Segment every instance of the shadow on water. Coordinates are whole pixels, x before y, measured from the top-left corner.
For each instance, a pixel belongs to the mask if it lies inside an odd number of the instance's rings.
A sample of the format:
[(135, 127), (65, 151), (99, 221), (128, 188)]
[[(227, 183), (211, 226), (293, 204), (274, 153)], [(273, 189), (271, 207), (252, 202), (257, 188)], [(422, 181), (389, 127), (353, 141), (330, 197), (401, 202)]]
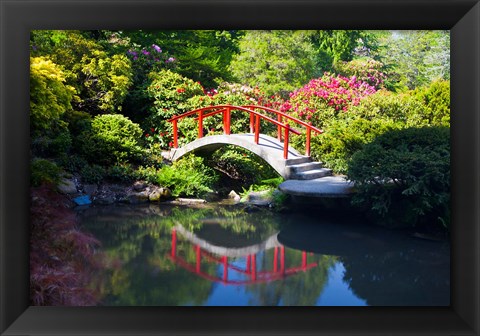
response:
[(391, 230), (369, 225), (359, 219), (334, 216), (314, 220), (309, 216), (297, 214), (285, 217), (278, 238), (279, 242), (289, 248), (300, 249), (318, 254), (338, 256), (345, 268), (343, 279), (357, 296), (365, 299), (368, 305), (381, 306), (390, 306), (449, 305), (450, 299), (450, 249), (447, 241), (433, 241), (416, 238), (410, 235), (407, 231)]
[(371, 226), (352, 217), (298, 213), (277, 214), (266, 211), (249, 213), (238, 207), (226, 206), (181, 207), (161, 205), (162, 206), (91, 208), (79, 214), (85, 227), (103, 242), (101, 253), (105, 266), (94, 284), (101, 293), (103, 305), (307, 305), (351, 305), (362, 304), (384, 306), (413, 305), (449, 305), (449, 250), (447, 242), (434, 242), (416, 239), (400, 231), (393, 231)]

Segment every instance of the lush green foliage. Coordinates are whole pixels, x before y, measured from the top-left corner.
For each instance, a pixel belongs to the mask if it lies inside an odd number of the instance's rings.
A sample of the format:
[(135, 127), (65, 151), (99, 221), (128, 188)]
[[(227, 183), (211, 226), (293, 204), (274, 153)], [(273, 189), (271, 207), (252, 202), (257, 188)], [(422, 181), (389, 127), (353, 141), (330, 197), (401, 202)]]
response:
[(441, 219), (441, 224), (446, 224), (449, 217), (450, 185), (450, 129), (445, 127), (422, 127), (388, 131), (363, 147), (363, 149), (354, 154), (348, 169), (348, 178), (355, 182), (358, 193), (354, 197), (356, 203), (374, 211), (380, 218), (380, 223), (387, 226), (415, 225), (422, 219)]
[(248, 186), (254, 184), (258, 184), (263, 180), (270, 179), (278, 176), (274, 169), (263, 160), (256, 155), (242, 148), (233, 146), (228, 146), (214, 152), (210, 161), (217, 169), (233, 179), (241, 181), (243, 185)]
[(90, 184), (97, 184), (101, 182), (104, 178), (106, 175), (106, 170), (104, 167), (94, 164), (92, 165), (86, 165), (81, 168), (80, 173), (82, 177), (82, 181), (85, 183)]
[(426, 108), (424, 117), (426, 122), (433, 125), (450, 126), (450, 82), (443, 80), (433, 81), (428, 87), (417, 90), (417, 97), (422, 101)]
[(382, 32), (374, 33), (378, 34), (379, 48), (374, 52), (372, 56), (378, 58), (381, 62), (385, 64), (385, 71), (390, 83), (388, 87), (393, 90), (399, 90), (412, 89), (426, 85), (430, 82), (439, 79), (450, 79), (450, 31), (436, 30), (427, 31), (423, 30), (411, 31), (405, 31), (396, 31), (388, 33)]
[(335, 65), (336, 64), (342, 61), (351, 61), (355, 54), (355, 50), (362, 44), (363, 47), (372, 49), (373, 45), (370, 41), (370, 36), (366, 31), (356, 30), (317, 30), (315, 31), (308, 31), (318, 60), (318, 66), (322, 72), (325, 71), (332, 71)]
[[(172, 125), (167, 120), (176, 115), (198, 108), (223, 104), (241, 105), (256, 104), (281, 110), (324, 130), (324, 134), (312, 137), (312, 157), (338, 173), (347, 174), (357, 185), (356, 204), (385, 226), (417, 225), (433, 220), (449, 227), (450, 173), (449, 125), (450, 121), (450, 31), (372, 31), (346, 30), (272, 31), (212, 30), (108, 31), (33, 30), (30, 37), (30, 75), (31, 185), (58, 184), (65, 171), (81, 176), (83, 183), (130, 182), (140, 179), (171, 189), (174, 196), (201, 196), (215, 189), (221, 195), (230, 191), (274, 189), (282, 180), (271, 166), (248, 151), (233, 147), (222, 148), (205, 159), (190, 155), (170, 165), (162, 159), (162, 151), (172, 146)], [(87, 305), (96, 303), (91, 292), (79, 290), (92, 283), (85, 266), (93, 266), (90, 259), (98, 242), (73, 228), (74, 220), (63, 207), (64, 200), (50, 190), (33, 188), (32, 193), (31, 304)], [(145, 237), (127, 227), (128, 233), (120, 226), (118, 230), (122, 243), (113, 253), (129, 257), (121, 261), (132, 266), (112, 269), (111, 296), (129, 289), (117, 284), (115, 279), (123, 277), (133, 282), (143, 279), (156, 279), (148, 293), (131, 290), (122, 302), (135, 302), (139, 296), (151, 304), (153, 296), (173, 304), (201, 302), (211, 287), (206, 280), (199, 294), (191, 292), (188, 283), (167, 281), (170, 290), (159, 289), (157, 277), (139, 276), (134, 258)], [(193, 116), (179, 122), (179, 146), (197, 138), (198, 123)], [(238, 133), (249, 132), (249, 117), (243, 112), (232, 112), (231, 132)], [(220, 114), (203, 120), (204, 135), (222, 134), (224, 130)], [(157, 257), (168, 253), (160, 243), (148, 261), (159, 269), (173, 267), (172, 261)], [(232, 232), (254, 232), (257, 226), (247, 225), (240, 216), (227, 225)], [(270, 291), (258, 286), (258, 303), (274, 303)], [(309, 299), (299, 299), (296, 291), (290, 291), (281, 302), (309, 304)], [(291, 143), (297, 150), (304, 150), (304, 135), (291, 137)], [(263, 121), (260, 132), (276, 137), (276, 127)], [(325, 280), (330, 262), (327, 257), (325, 267), (317, 268)], [(274, 194), (274, 203), (282, 203), (284, 194)], [(194, 250), (188, 249), (184, 256), (194, 261)], [(156, 236), (167, 231), (150, 226)], [(187, 225), (198, 228), (198, 217)], [(179, 213), (170, 218), (174, 222), (185, 214)], [(132, 232), (137, 242), (126, 239)]]
[(91, 162), (106, 165), (132, 160), (138, 159), (142, 149), (139, 145), (139, 141), (142, 131), (139, 126), (120, 114), (97, 115), (91, 122), (91, 129), (87, 132), (82, 133), (79, 137), (80, 150), (81, 154)]
[(66, 84), (65, 76), (60, 67), (45, 57), (30, 57), (30, 119), (31, 133), (35, 135), (42, 134), (50, 128), (55, 126), (60, 121), (60, 117), (67, 111), (71, 109), (71, 101), (75, 91), (72, 87)]
[(361, 117), (372, 121), (378, 118), (385, 118), (409, 126), (417, 126), (426, 124), (425, 116), (426, 112), (426, 108), (424, 104), (410, 93), (395, 94), (386, 90), (382, 90), (365, 98), (359, 105), (352, 107), (348, 114), (348, 117)]
[[(389, 130), (399, 128), (400, 124), (396, 123), (391, 120), (381, 118), (370, 120), (362, 118), (357, 118), (353, 119), (339, 119), (331, 122), (328, 127), (328, 131), (321, 135), (312, 138), (311, 147), (312, 153), (315, 159), (324, 163), (326, 167), (333, 169), (335, 173), (344, 174), (347, 172), (350, 160), (353, 154), (362, 149), (364, 145), (370, 142), (380, 135)], [(305, 142), (303, 136), (300, 141)]]
[[(112, 113), (121, 109), (122, 103), (126, 96), (132, 77), (131, 64), (126, 55), (120, 54), (109, 54), (101, 44), (79, 31), (40, 31), (36, 30), (31, 33), (31, 53), (35, 56), (45, 56), (64, 68), (67, 83), (75, 88), (77, 95), (71, 103), (77, 111), (84, 111), (94, 115), (101, 113)], [(114, 43), (110, 40), (107, 44)]]
[(132, 165), (125, 163), (121, 163), (123, 164), (117, 164), (110, 167), (106, 173), (107, 177), (112, 180), (114, 181), (125, 182), (130, 182), (136, 179), (138, 174), (137, 173), (132, 166)]
[(61, 172), (60, 168), (53, 162), (49, 160), (36, 158), (32, 160), (30, 164), (30, 182), (31, 186), (37, 187), (44, 183), (56, 185), (59, 181)]
[[(31, 75), (32, 153), (36, 156), (52, 158), (68, 171), (85, 173), (88, 180), (99, 180), (101, 176), (123, 180), (134, 178), (136, 168), (129, 164), (140, 161), (156, 170), (165, 169), (160, 156), (161, 150), (172, 146), (171, 117), (197, 108), (221, 104), (243, 105), (258, 104), (279, 109), (323, 129), (325, 134), (312, 138), (312, 155), (339, 173), (346, 173), (351, 156), (381, 134), (392, 129), (430, 125), (449, 125), (450, 111), (449, 82), (441, 79), (421, 88), (435, 78), (448, 78), (448, 31), (430, 31), (380, 32), (351, 30), (299, 31), (186, 31), (33, 31), (31, 35)], [(269, 167), (242, 150), (230, 149), (214, 155), (214, 166), (228, 175), (239, 177), (249, 185), (274, 175)], [(183, 145), (197, 137), (198, 125), (194, 117), (179, 122), (179, 144)], [(221, 115), (205, 118), (203, 123), (205, 135), (224, 133)], [(233, 133), (249, 132), (248, 120), (242, 112), (233, 112), (231, 128)], [(303, 150), (304, 136), (291, 137), (297, 149)], [(275, 127), (262, 123), (262, 132), (275, 136)], [(418, 87), (414, 92), (394, 93), (386, 90)], [(123, 115), (96, 117), (92, 116), (121, 110)], [(317, 78), (324, 70), (333, 71)], [(143, 130), (124, 116), (140, 124)], [(200, 81), (210, 89), (205, 89)]]
[(196, 82), (170, 70), (160, 70), (162, 71), (150, 73), (150, 83), (146, 90), (145, 94), (151, 102), (151, 109), (147, 118), (148, 126), (158, 129), (163, 130), (169, 129), (164, 121), (174, 116), (186, 112), (190, 109), (189, 99), (195, 96), (204, 94), (204, 90), (200, 83)]
[(82, 58), (82, 66), (81, 71), (84, 76), (83, 89), (83, 94), (87, 97), (79, 107), (83, 109), (90, 110), (97, 109), (95, 113), (113, 113), (121, 109), (121, 105), (127, 94), (131, 81), (130, 63), (126, 56), (122, 55), (117, 55), (109, 56), (106, 52), (100, 51), (94, 51), (89, 59), (86, 57)]
[(31, 141), (31, 146), (32, 154), (39, 157), (47, 157), (54, 158), (62, 156), (69, 152), (72, 146), (72, 138), (70, 133), (65, 123), (60, 121), (53, 126), (47, 130), (45, 130), (41, 136), (38, 132), (36, 136), (32, 136)]
[(234, 75), (241, 83), (247, 84), (253, 87), (259, 86), (269, 95), (281, 92), (293, 91), (296, 87), (306, 84), (308, 80), (316, 75), (315, 68), (315, 55), (312, 44), (310, 43), (308, 34), (302, 31), (267, 31), (253, 30), (247, 32), (239, 42), (240, 53), (235, 56), (231, 64), (231, 68)]
[(200, 81), (206, 88), (213, 88), (218, 85), (221, 81), (231, 79), (228, 67), (233, 56), (238, 50), (238, 40), (245, 32), (237, 30), (222, 31), (218, 30), (164, 30), (150, 31), (140, 30), (138, 31), (127, 31), (117, 32), (121, 37), (125, 37), (129, 42), (132, 47), (149, 49), (147, 47), (155, 44), (161, 47), (163, 53), (168, 53), (169, 57), (166, 60), (173, 58), (171, 62), (176, 72), (195, 81)]
[(217, 175), (214, 170), (205, 165), (203, 158), (192, 155), (188, 155), (170, 165), (165, 165), (158, 169), (154, 167), (140, 167), (137, 172), (138, 176), (152, 183), (170, 188), (174, 196), (199, 196), (207, 192), (211, 192), (213, 186), (217, 179)]

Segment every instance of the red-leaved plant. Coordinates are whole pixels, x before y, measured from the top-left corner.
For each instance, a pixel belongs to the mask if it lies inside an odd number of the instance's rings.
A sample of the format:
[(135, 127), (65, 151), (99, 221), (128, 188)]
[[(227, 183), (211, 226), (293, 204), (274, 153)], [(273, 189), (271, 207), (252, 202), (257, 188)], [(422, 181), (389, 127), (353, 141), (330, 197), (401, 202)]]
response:
[(44, 185), (31, 189), (30, 238), (30, 301), (31, 305), (54, 306), (86, 306), (95, 305), (98, 300), (93, 289), (89, 288), (92, 272), (98, 267), (94, 257), (96, 247), (101, 243), (92, 236), (79, 230), (76, 226), (75, 214), (68, 206), (68, 199), (56, 192), (52, 186)]

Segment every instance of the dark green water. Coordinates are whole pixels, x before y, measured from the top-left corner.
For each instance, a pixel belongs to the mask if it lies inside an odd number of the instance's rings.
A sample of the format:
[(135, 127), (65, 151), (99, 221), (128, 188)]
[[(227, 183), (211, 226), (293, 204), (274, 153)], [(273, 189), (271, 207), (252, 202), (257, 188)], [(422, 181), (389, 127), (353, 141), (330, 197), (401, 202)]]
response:
[(97, 237), (102, 243), (98, 256), (105, 266), (92, 277), (92, 286), (99, 291), (99, 305), (112, 306), (171, 306), (184, 305), (207, 306), (277, 306), (281, 305), (310, 306), (444, 306), (450, 305), (450, 255), (448, 243), (423, 240), (401, 231), (393, 231), (371, 226), (358, 219), (319, 212), (274, 214), (268, 211), (248, 212), (237, 207), (222, 205), (202, 207), (184, 207), (167, 205), (95, 207), (78, 212), (83, 228)]

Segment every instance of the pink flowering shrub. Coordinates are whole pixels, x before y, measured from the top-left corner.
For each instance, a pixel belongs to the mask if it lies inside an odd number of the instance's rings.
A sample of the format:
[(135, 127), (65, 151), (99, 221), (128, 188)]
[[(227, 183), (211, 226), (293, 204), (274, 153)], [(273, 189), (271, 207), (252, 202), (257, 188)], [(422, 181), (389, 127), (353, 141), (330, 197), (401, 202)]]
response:
[(290, 94), (290, 100), (286, 101), (281, 107), (281, 111), (288, 113), (317, 127), (322, 128), (327, 122), (341, 113), (345, 113), (353, 106), (359, 105), (360, 101), (364, 98), (376, 92), (375, 88), (367, 83), (359, 80), (354, 76), (349, 78), (339, 75), (335, 76), (326, 72), (323, 77), (311, 80), (308, 84)]
[(384, 83), (386, 79), (386, 75), (381, 71), (383, 65), (381, 62), (371, 59), (357, 59), (347, 62), (343, 61), (337, 62), (334, 66), (336, 72), (344, 76), (348, 77), (355, 76), (359, 80), (367, 83), (372, 86), (377, 90), (384, 87)]

